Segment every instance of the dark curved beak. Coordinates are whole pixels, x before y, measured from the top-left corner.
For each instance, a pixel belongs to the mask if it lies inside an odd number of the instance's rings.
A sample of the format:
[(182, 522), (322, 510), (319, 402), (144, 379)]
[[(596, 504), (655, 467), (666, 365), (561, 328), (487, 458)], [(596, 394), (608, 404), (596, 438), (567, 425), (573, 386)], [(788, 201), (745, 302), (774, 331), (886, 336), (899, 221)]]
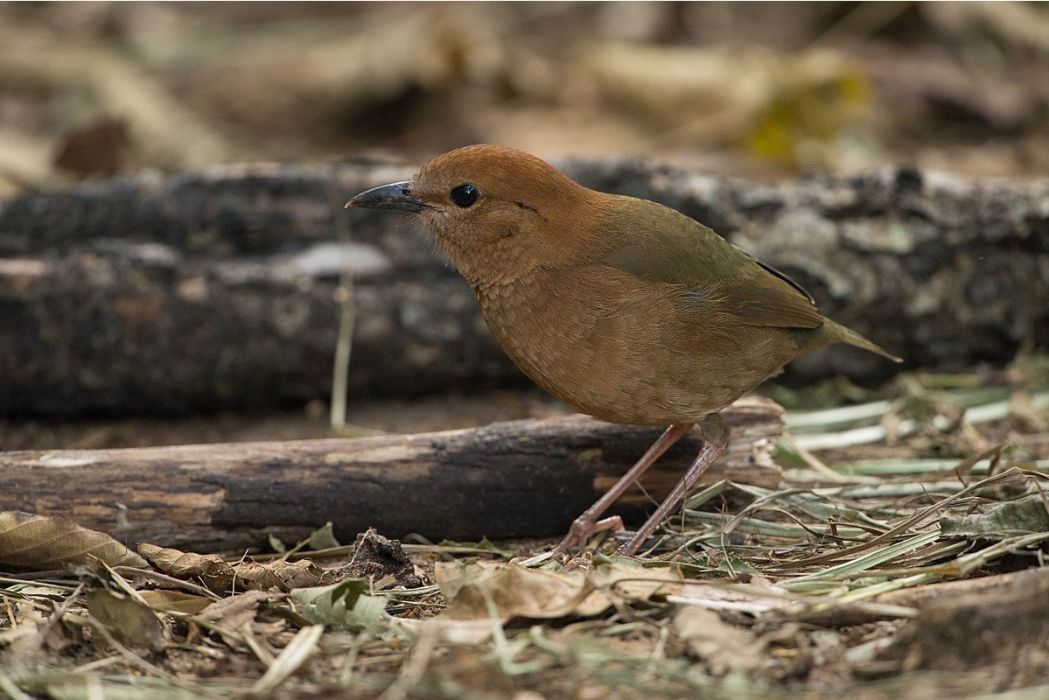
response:
[(355, 196), (346, 204), (346, 208), (393, 209), (414, 212), (419, 212), (426, 208), (425, 204), (412, 196), (409, 187), (410, 181), (402, 181), (373, 188), (365, 191)]

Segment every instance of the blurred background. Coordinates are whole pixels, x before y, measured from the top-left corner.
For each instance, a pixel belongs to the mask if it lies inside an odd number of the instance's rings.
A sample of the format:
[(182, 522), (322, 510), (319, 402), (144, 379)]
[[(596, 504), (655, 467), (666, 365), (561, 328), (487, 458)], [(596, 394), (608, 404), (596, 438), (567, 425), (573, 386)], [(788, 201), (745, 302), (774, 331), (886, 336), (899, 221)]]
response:
[[(0, 402), (0, 449), (327, 435), (332, 360), (346, 278), (341, 263), (366, 275), (377, 250), (404, 276), (377, 279), (357, 300), (418, 340), (386, 346), (378, 318), (358, 318), (353, 362), (384, 370), (414, 361), (416, 397), (398, 399), (397, 379), (351, 377), (349, 423), (401, 431), (475, 424), (497, 418), (547, 414), (565, 409), (536, 391), (513, 372), (488, 340), (460, 343), (465, 289), (449, 272), (422, 277), (429, 247), (382, 242), (380, 227), (405, 230), (403, 219), (356, 220), (355, 239), (375, 242), (374, 249), (323, 246), (345, 237), (340, 205), (364, 179), (339, 181), (326, 191), (327, 173), (251, 180), (249, 175), (179, 175), (211, 172), (216, 166), (274, 161), (404, 176), (431, 155), (468, 143), (500, 142), (561, 162), (569, 157), (666, 162), (690, 172), (776, 183), (810, 174), (872, 174), (889, 166), (979, 178), (1042, 176), (1049, 167), (1049, 5), (1040, 3), (9, 3), (0, 5), (0, 315), (9, 323), (0, 369), (18, 377)], [(969, 260), (984, 260), (981, 249), (959, 263), (973, 305), (991, 314), (1031, 299), (1048, 283), (1028, 255), (1024, 282), (1043, 286), (998, 293), (1010, 275), (979, 282)], [(689, 213), (747, 241), (747, 225), (761, 226), (765, 194), (754, 194), (750, 213), (718, 209), (717, 179)], [(995, 357), (999, 366), (1032, 335), (1030, 313), (1023, 322), (1006, 319), (1007, 341), (972, 335), (965, 357)], [(463, 382), (448, 374), (452, 394), (429, 391), (430, 365), (454, 351)], [(824, 401), (858, 400), (874, 394), (839, 381)], [(1028, 207), (1016, 235), (1026, 241), (1045, 216)], [(893, 210), (873, 228), (895, 242)], [(832, 297), (819, 280), (801, 277), (823, 303)], [(191, 335), (208, 324), (227, 323), (225, 335)], [(179, 416), (179, 421), (128, 420), (143, 413)], [(920, 234), (926, 218), (919, 210), (905, 223)], [(173, 371), (164, 358), (199, 352)], [(999, 270), (1011, 269), (1013, 259), (997, 250)], [(921, 188), (911, 176), (895, 178), (900, 187)], [(427, 310), (442, 299), (457, 309)]]
[(413, 162), (455, 146), (478, 142), (502, 142), (547, 156), (641, 154), (687, 165), (761, 177), (809, 171), (857, 172), (889, 161), (982, 176), (1042, 174), (1049, 162), (1049, 9), (1041, 3), (625, 3), (11, 3), (0, 6), (0, 194), (148, 167), (179, 171), (221, 163), (276, 159), (297, 161), (390, 156)]

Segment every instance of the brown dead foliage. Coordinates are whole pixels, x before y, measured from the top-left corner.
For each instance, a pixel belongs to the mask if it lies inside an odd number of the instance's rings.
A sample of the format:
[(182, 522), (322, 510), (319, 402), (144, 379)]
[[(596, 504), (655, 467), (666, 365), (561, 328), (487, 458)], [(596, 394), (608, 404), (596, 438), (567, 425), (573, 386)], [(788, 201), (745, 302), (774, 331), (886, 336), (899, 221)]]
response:
[(203, 555), (142, 543), (138, 548), (139, 553), (159, 571), (179, 578), (198, 579), (214, 592), (225, 593), (240, 589), (264, 591), (273, 590), (284, 592), (297, 588), (319, 585), (325, 578), (326, 572), (310, 560), (288, 562), (280, 559), (265, 564), (247, 560), (230, 563), (215, 554)]

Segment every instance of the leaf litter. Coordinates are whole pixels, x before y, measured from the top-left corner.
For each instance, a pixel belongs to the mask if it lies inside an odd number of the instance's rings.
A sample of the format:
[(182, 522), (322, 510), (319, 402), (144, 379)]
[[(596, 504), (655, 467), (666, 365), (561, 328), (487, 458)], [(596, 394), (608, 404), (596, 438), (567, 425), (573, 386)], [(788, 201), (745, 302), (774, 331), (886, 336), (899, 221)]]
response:
[(786, 477), (775, 490), (725, 481), (702, 486), (647, 544), (644, 561), (609, 556), (615, 542), (594, 543), (573, 571), (551, 561), (532, 566), (553, 542), (400, 543), (371, 530), (342, 546), (328, 523), (294, 547), (270, 539), (274, 553), (225, 557), (143, 544), (136, 555), (107, 535), (41, 516), (0, 513), (0, 611), (0, 688), (13, 697), (222, 697), (241, 695), (309, 696), (330, 693), (359, 697), (623, 697), (696, 695), (731, 698), (851, 695), (855, 697), (981, 695), (1027, 687), (1037, 694), (1049, 673), (1049, 576), (1043, 566), (1049, 540), (1049, 440), (1044, 439), (1047, 388), (1027, 375), (1023, 385), (969, 383), (943, 388), (935, 377), (915, 376), (896, 399), (788, 414), (791, 436), (776, 454)]

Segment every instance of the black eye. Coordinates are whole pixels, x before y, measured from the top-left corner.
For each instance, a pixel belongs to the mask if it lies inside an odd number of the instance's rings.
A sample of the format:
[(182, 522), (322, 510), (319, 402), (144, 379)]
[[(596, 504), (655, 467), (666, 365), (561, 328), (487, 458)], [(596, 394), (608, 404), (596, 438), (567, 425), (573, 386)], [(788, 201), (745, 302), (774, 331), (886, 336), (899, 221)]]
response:
[(465, 183), (452, 189), (450, 193), (450, 199), (456, 205), (462, 208), (467, 208), (477, 201), (480, 195), (478, 188), (471, 183)]

